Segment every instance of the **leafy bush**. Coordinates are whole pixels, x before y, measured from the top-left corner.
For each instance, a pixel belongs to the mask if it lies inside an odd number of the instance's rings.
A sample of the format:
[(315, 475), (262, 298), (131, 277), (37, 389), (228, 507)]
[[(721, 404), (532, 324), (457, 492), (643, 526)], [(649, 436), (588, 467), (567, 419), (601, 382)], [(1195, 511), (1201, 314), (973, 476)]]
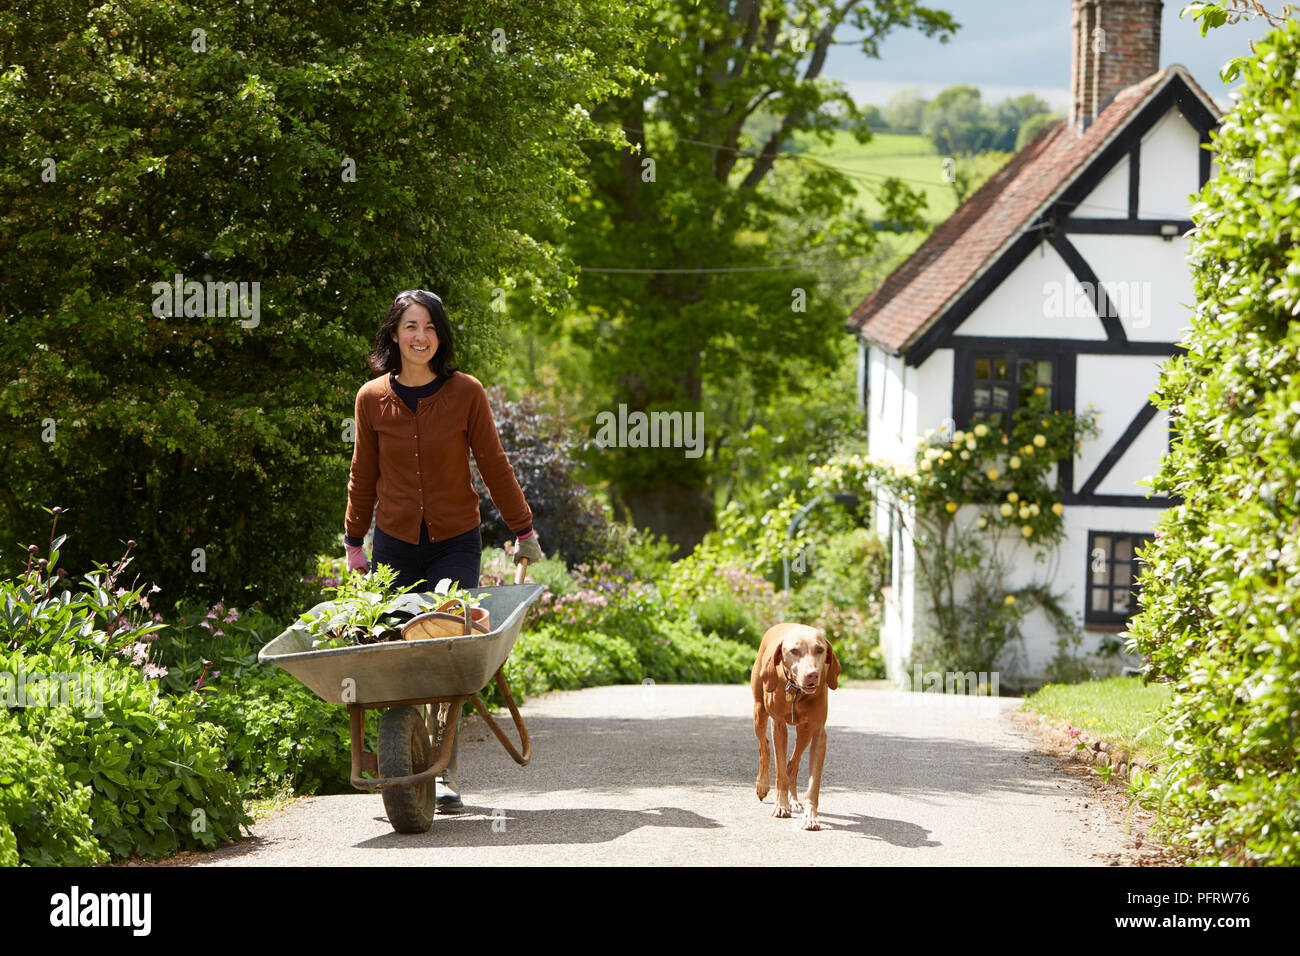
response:
[(0, 580), (0, 673), (5, 705), (16, 710), (3, 739), (4, 818), (14, 833), (13, 851), (25, 862), (86, 863), (110, 854), (160, 856), (182, 848), (210, 847), (239, 836), (239, 826), (246, 822), (235, 779), (225, 770), (218, 729), (197, 719), (193, 706), (161, 695), (157, 679), (167, 672), (148, 658), (161, 624), (148, 621), (148, 598), (139, 586), (130, 590), (117, 584), (130, 556), (85, 576), (86, 590), (75, 592), (61, 581), (57, 568), (63, 542), (52, 530), (46, 559), (30, 548), (27, 566), (17, 580)]
[[(506, 677), (516, 701), (521, 702), (526, 696), (553, 691), (621, 683), (639, 683), (642, 679), (642, 668), (634, 648), (626, 640), (597, 631), (565, 632), (551, 624), (520, 636), (506, 665)], [(483, 696), (487, 704), (499, 706), (503, 703), (494, 683)]]
[(58, 865), (89, 866), (107, 862), (109, 856), (96, 841), (90, 816), (91, 788), (69, 779), (50, 742), (25, 738), (17, 719), (8, 712), (0, 709), (0, 866), (54, 866)]
[(1297, 193), (1295, 145), (1300, 138), (1300, 105), (1294, 79), (1300, 71), (1300, 21), (1292, 20), (1255, 45), (1255, 55), (1242, 63), (1242, 94), (1213, 140), (1221, 169), (1197, 197), (1191, 252), (1197, 303), (1185, 355), (1169, 360), (1161, 377), (1159, 404), (1173, 414), (1177, 436), (1152, 487), (1184, 499), (1160, 516), (1155, 540), (1143, 550), (1142, 609), (1130, 626), (1131, 647), (1149, 656), (1148, 677), (1173, 681), (1175, 694), (1166, 717), (1175, 758), (1165, 772), (1163, 810), (1171, 840), (1217, 863), (1300, 864), (1300, 787), (1295, 716), (1300, 710), (1300, 618), (1295, 601), (1300, 582), (1300, 304), (1300, 197)]
[(700, 628), (704, 632), (758, 648), (765, 629), (760, 626), (745, 603), (734, 595), (718, 593), (707, 596), (695, 606), (695, 616)]
[[(59, 645), (47, 653), (0, 652), (0, 672), (78, 675), (79, 696), (66, 689), (67, 699), (26, 706), (16, 711), (18, 736), (39, 743), (59, 765), (60, 774), (44, 773), (43, 792), (27, 794), (41, 803), (70, 797), (69, 807), (80, 806), (82, 787), (90, 793), (85, 812), (92, 821), (91, 834), (100, 848), (116, 856), (162, 856), (184, 849), (210, 848), (238, 837), (240, 824), (252, 823), (244, 812), (237, 782), (227, 770), (218, 729), (200, 721), (195, 708), (158, 693), (158, 686), (129, 663), (114, 658), (103, 662)], [(56, 837), (52, 846), (37, 833), (38, 845), (26, 847), (20, 839), (19, 852), (29, 857), (68, 855), (59, 862), (76, 864), (85, 858), (80, 842)], [(12, 806), (6, 819), (15, 820)]]
[(864, 528), (819, 538), (807, 558), (807, 572), (794, 578), (798, 586), (792, 595), (789, 614), (792, 618), (823, 629), (835, 649), (845, 678), (871, 679), (884, 677), (883, 659), (879, 642), (880, 621), (882, 612), (880, 590), (885, 581), (887, 559), (883, 546), (875, 534)]
[(218, 679), (197, 705), (203, 719), (224, 728), (224, 763), (238, 778), (246, 796), (264, 796), (287, 790), (308, 794), (351, 791), (349, 715), (346, 707), (323, 701), (292, 676), (276, 667), (266, 665), (237, 677)]

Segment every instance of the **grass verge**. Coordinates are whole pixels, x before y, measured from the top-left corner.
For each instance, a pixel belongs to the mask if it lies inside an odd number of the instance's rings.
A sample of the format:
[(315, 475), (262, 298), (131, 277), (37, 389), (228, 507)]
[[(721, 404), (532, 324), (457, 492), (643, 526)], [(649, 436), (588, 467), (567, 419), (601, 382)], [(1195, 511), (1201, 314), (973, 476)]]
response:
[(1166, 684), (1142, 684), (1139, 677), (1117, 677), (1071, 685), (1048, 685), (1026, 698), (1023, 709), (1063, 723), (1113, 747), (1160, 766), (1166, 765), (1171, 755), (1164, 746), (1166, 735), (1156, 719), (1173, 692)]

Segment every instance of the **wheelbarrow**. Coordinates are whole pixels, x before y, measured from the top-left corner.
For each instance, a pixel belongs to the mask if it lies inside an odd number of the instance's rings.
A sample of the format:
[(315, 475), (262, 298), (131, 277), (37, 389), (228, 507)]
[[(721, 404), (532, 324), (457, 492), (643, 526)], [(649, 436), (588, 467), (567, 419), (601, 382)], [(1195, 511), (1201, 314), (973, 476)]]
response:
[[(447, 767), (452, 755), (458, 717), (464, 703), (471, 702), (515, 762), (525, 767), (531, 759), (531, 742), (502, 670), (521, 630), (527, 608), (543, 591), (541, 584), (523, 584), (527, 561), (519, 564), (515, 584), (473, 589), (490, 615), (491, 630), (475, 633), (466, 608), (463, 635), (314, 650), (306, 624), (297, 622), (262, 648), (258, 660), (281, 666), (326, 702), (346, 704), (350, 719), (352, 786), (381, 793), (390, 824), (398, 833), (421, 833), (430, 830), (435, 810), (437, 776)], [(516, 748), (490, 714), (478, 694), (495, 678), (519, 734), (521, 750)], [(379, 726), (377, 754), (364, 750), (364, 713), (372, 709), (386, 709)], [(439, 595), (406, 594), (396, 611), (417, 614), (422, 603), (437, 602)], [(328, 601), (311, 609), (313, 617), (332, 608)]]

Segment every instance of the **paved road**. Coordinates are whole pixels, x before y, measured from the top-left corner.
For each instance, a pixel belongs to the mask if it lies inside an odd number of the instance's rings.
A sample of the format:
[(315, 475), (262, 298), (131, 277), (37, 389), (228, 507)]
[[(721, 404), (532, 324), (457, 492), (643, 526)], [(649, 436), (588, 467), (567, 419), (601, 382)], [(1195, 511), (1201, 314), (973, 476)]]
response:
[(477, 717), (465, 725), (461, 761), (466, 813), (437, 817), (429, 833), (403, 837), (388, 827), (380, 796), (365, 793), (307, 798), (258, 823), (249, 841), (186, 861), (201, 865), (754, 865), (1097, 865), (1131, 844), (1084, 778), (1060, 771), (1052, 757), (1033, 752), (1034, 740), (1007, 715), (1019, 701), (910, 694), (845, 686), (832, 693), (819, 832), (801, 831), (798, 818), (772, 819), (773, 793), (760, 805), (752, 787), (758, 763), (748, 686), (660, 685), (594, 688), (533, 698), (522, 709), (533, 740), (533, 764), (523, 769), (513, 763)]

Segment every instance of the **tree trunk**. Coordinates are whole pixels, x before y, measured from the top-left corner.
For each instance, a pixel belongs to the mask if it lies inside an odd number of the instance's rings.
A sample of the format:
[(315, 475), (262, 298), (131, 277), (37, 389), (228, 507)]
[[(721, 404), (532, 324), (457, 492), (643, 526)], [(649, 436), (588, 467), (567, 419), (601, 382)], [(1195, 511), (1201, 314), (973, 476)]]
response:
[(673, 480), (655, 488), (629, 489), (621, 494), (622, 503), (636, 526), (664, 536), (677, 547), (674, 558), (685, 557), (713, 527), (712, 496), (708, 489), (688, 487)]

